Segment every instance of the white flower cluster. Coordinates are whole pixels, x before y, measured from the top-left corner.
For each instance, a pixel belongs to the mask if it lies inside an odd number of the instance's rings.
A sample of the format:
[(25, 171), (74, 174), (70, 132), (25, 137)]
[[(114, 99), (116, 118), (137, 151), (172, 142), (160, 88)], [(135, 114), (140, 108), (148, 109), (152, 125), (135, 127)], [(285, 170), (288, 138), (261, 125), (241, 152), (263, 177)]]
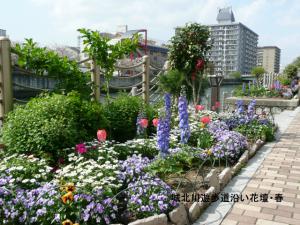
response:
[(117, 178), (120, 172), (119, 171), (120, 169), (117, 158), (114, 155), (116, 154), (112, 148), (102, 148), (104, 147), (98, 149), (100, 156), (96, 159), (87, 159), (82, 155), (77, 155), (73, 153), (68, 155), (70, 163), (66, 166), (61, 169), (56, 171), (55, 179), (58, 184), (62, 181), (65, 182), (71, 182), (75, 183), (77, 188), (81, 189), (93, 191), (93, 190), (111, 188), (111, 189), (118, 188), (122, 185)]
[(23, 154), (13, 154), (3, 158), (0, 162), (0, 177), (5, 176), (12, 176), (11, 185), (9, 186), (13, 186), (15, 182), (19, 182), (28, 185), (35, 185), (37, 182), (46, 181), (52, 168), (48, 166), (46, 160), (36, 158), (32, 155), (28, 156)]

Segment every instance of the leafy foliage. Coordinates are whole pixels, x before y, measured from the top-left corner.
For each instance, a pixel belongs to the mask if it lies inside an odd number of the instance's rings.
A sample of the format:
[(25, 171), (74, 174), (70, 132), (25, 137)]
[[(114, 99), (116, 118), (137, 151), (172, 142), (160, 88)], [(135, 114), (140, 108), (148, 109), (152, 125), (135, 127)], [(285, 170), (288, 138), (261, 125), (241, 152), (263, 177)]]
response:
[(160, 88), (164, 91), (173, 95), (174, 96), (179, 97), (181, 89), (181, 86), (184, 80), (184, 74), (178, 70), (171, 70), (166, 73), (161, 75), (159, 78), (159, 82)]
[(56, 87), (57, 90), (64, 89), (67, 93), (75, 90), (82, 94), (83, 96), (88, 97), (90, 92), (89, 88), (87, 84), (89, 77), (89, 73), (83, 73), (80, 69), (76, 61), (69, 60), (66, 56), (63, 57), (58, 55), (55, 51), (50, 50), (45, 47), (38, 47), (37, 43), (32, 40), (34, 39), (25, 39), (25, 42), (22, 44), (16, 44), (16, 46), (11, 50), (18, 55), (18, 61), (17, 63), (20, 67), (30, 71), (36, 75), (53, 77), (59, 80), (58, 84)]
[(265, 71), (263, 67), (254, 67), (253, 69), (252, 67), (251, 74), (255, 75), (256, 79), (257, 79), (262, 75), (266, 72)]
[(291, 79), (295, 77), (297, 74), (298, 67), (294, 64), (290, 64), (286, 66), (283, 72), (285, 74), (286, 74), (287, 77)]
[[(114, 101), (110, 102), (105, 105), (105, 114), (106, 118), (110, 121), (110, 125), (111, 129), (109, 133), (111, 134), (110, 138), (117, 141), (123, 142), (134, 138), (136, 134), (136, 122), (138, 116), (141, 111), (145, 112), (148, 120), (151, 121), (157, 113), (151, 106), (145, 106), (141, 98), (136, 96), (128, 96), (121, 94)], [(148, 133), (153, 132), (154, 128), (150, 126), (147, 131)]]
[[(159, 158), (157, 159), (147, 167), (147, 171), (148, 171), (153, 174), (157, 175), (163, 179), (170, 175), (171, 174), (180, 174), (189, 169), (193, 167), (193, 163), (195, 158), (192, 152), (188, 150), (182, 150), (170, 155), (165, 158)], [(197, 159), (197, 163), (199, 164), (199, 159)]]
[(95, 59), (97, 64), (104, 72), (106, 83), (106, 88), (108, 92), (108, 85), (111, 78), (113, 74), (117, 60), (123, 58), (127, 54), (136, 50), (138, 42), (138, 36), (136, 35), (131, 39), (126, 38), (119, 42), (115, 44), (109, 44), (110, 39), (100, 34), (100, 32), (82, 28), (77, 30), (82, 34), (83, 42), (85, 46), (83, 51), (89, 55), (93, 59)]
[(71, 93), (67, 96), (56, 94), (50, 95), (46, 95), (30, 100), (25, 106), (20, 106), (13, 111), (9, 113), (3, 127), (2, 135), (3, 141), (8, 148), (8, 152), (12, 152), (41, 155), (44, 154), (49, 154), (51, 158), (56, 159), (61, 155), (60, 149), (73, 146), (79, 142), (85, 140), (91, 140), (95, 135), (98, 128), (107, 128), (108, 125), (106, 120), (103, 116), (103, 112), (101, 105), (87, 101), (81, 99), (79, 95), (75, 93)]
[(235, 131), (237, 131), (243, 135), (247, 137), (248, 140), (253, 141), (260, 139), (264, 139), (268, 141), (270, 141), (274, 140), (275, 136), (275, 131), (274, 126), (273, 126), (270, 124), (263, 124), (256, 120), (255, 120), (250, 123), (241, 125), (239, 125), (236, 129), (235, 127)]
[(191, 133), (191, 136), (189, 140), (189, 144), (193, 146), (197, 146), (198, 148), (205, 149), (209, 148), (213, 145), (214, 141), (214, 137), (213, 136), (207, 129), (199, 128), (197, 130)]
[(232, 73), (231, 72), (230, 76), (235, 79), (241, 79), (241, 73), (238, 71), (236, 71)]

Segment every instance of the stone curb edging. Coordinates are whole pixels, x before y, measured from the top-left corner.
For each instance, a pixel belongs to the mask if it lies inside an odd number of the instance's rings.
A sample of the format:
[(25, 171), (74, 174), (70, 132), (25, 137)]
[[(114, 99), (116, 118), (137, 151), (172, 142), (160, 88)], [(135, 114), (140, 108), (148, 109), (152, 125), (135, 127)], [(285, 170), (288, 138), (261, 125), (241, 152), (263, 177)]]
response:
[[(200, 216), (203, 212), (212, 202), (195, 202), (187, 209), (182, 203), (175, 209), (171, 211), (168, 215), (164, 214), (156, 215), (143, 219), (137, 220), (127, 225), (169, 225), (168, 220), (174, 225), (188, 225), (194, 223)], [(213, 169), (207, 174), (204, 180), (209, 186), (205, 193), (205, 196), (209, 196), (209, 198), (214, 195), (220, 193), (220, 192), (240, 170), (240, 169), (246, 165), (249, 159), (253, 157), (258, 150), (265, 144), (265, 141), (259, 139), (250, 147), (243, 153), (236, 164), (232, 167), (228, 167), (224, 168), (218, 176), (217, 174), (217, 170)]]

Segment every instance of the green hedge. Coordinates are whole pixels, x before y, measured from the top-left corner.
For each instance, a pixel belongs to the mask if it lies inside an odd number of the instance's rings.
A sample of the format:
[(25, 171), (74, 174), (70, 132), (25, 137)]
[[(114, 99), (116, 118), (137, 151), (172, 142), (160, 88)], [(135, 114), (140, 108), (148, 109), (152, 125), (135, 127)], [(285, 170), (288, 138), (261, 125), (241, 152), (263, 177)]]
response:
[(118, 98), (111, 102), (106, 104), (104, 108), (105, 108), (105, 114), (106, 118), (110, 121), (110, 126), (109, 135), (110, 139), (112, 139), (121, 142), (132, 139), (136, 136), (136, 132), (137, 128), (136, 127), (137, 117), (139, 113), (143, 108), (143, 102), (140, 97), (126, 96), (127, 95), (120, 94)]

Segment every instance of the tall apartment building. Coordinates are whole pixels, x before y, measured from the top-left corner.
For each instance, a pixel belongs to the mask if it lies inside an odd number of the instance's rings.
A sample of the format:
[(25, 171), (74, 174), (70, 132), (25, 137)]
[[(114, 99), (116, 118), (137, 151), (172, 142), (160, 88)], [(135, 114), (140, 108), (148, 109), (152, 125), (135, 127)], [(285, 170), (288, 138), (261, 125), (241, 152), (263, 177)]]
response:
[(263, 47), (258, 47), (257, 52), (257, 66), (261, 66), (262, 67), (268, 72), (270, 72), (279, 73), (280, 69), (280, 58), (281, 50), (276, 46), (261, 46)]
[(219, 12), (217, 16), (217, 20), (218, 24), (213, 25), (209, 25), (209, 29), (211, 33), (211, 38), (213, 42), (213, 46), (210, 52), (210, 60), (214, 65), (214, 70), (215, 74), (220, 74), (227, 78), (232, 72), (238, 71), (242, 74), (249, 74), (252, 68), (256, 66), (257, 58), (257, 51), (258, 35), (250, 29), (243, 24), (235, 21), (234, 15), (230, 7), (227, 8), (219, 9)]
[(0, 29), (0, 38), (2, 36), (6, 36), (6, 30)]

